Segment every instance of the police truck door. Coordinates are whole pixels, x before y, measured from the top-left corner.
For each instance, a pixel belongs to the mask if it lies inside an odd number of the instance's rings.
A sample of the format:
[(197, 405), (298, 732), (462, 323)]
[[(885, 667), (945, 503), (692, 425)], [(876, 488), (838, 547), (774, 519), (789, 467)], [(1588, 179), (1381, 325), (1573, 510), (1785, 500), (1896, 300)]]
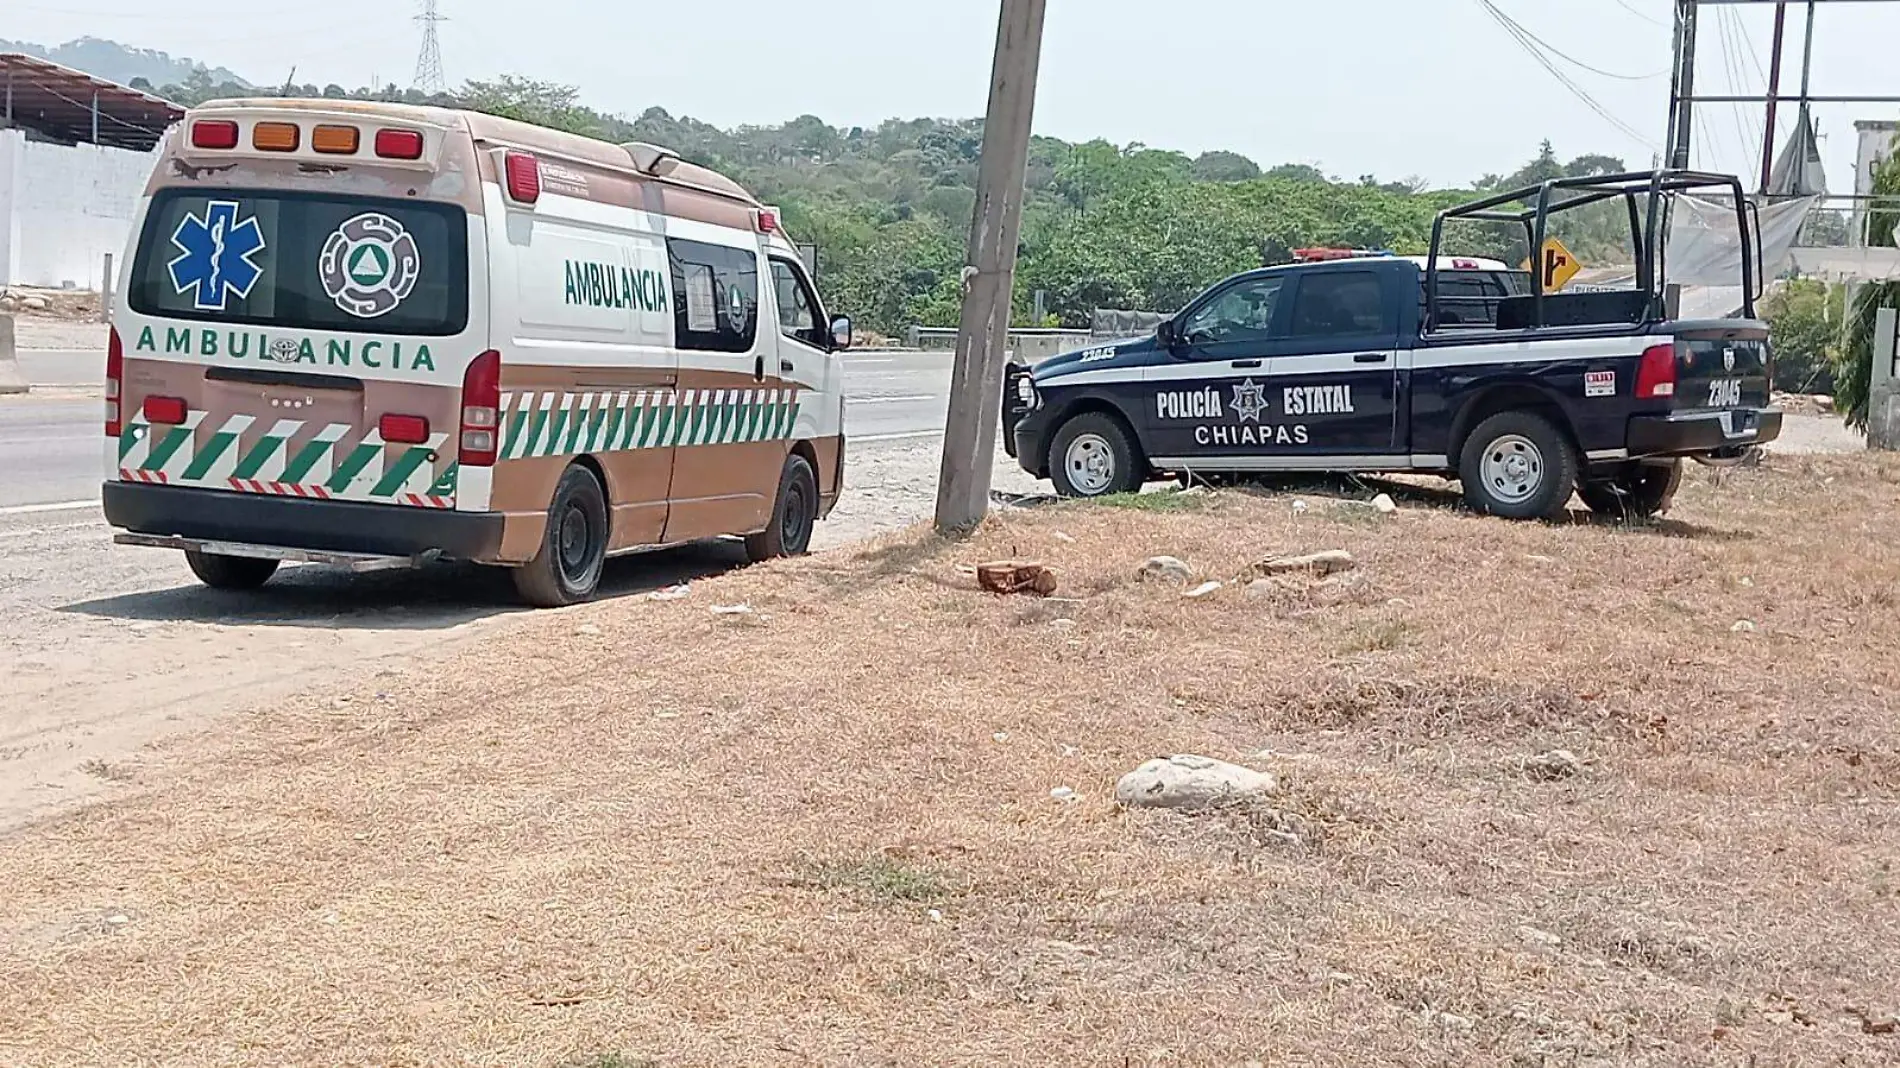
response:
[(1342, 269), (1298, 271), (1284, 340), (1269, 366), (1271, 386), (1268, 399), (1276, 432), (1262, 443), (1260, 451), (1298, 466), (1301, 457), (1384, 457), (1397, 453), (1397, 402), (1399, 385), (1398, 302), (1387, 297), (1384, 277), (1379, 271)]
[(1187, 468), (1206, 463), (1208, 470), (1233, 470), (1232, 459), (1252, 454), (1260, 441), (1272, 345), (1285, 320), (1282, 293), (1288, 282), (1284, 274), (1245, 277), (1210, 295), (1179, 318), (1178, 341), (1170, 359), (1149, 370), (1144, 395), (1139, 398), (1146, 422), (1144, 441), (1149, 457), (1184, 460)]

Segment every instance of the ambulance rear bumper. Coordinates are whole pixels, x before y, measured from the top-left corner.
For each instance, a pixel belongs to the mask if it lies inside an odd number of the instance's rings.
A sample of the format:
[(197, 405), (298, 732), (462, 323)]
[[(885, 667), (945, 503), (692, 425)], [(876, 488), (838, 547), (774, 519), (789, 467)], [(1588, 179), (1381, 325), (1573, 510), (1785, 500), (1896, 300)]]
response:
[(170, 486), (110, 481), (102, 489), (103, 509), (109, 525), (137, 534), (340, 553), (408, 557), (431, 555), (480, 563), (498, 559), (503, 532), (503, 515), (342, 501), (325, 501)]

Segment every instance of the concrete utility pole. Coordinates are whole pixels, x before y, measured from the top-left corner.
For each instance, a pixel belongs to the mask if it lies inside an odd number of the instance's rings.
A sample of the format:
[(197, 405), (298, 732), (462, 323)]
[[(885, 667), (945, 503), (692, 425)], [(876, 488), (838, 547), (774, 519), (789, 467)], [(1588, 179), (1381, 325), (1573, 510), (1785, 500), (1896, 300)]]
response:
[(1046, 0), (1002, 0), (990, 93), (965, 278), (965, 288), (941, 468), (935, 528), (945, 535), (969, 531), (987, 515), (1000, 407), (1000, 389), (1011, 315), (1013, 287)]
[(1675, 15), (1675, 61), (1673, 71), (1667, 166), (1674, 168), (1688, 168), (1691, 155), (1696, 40), (1697, 32), (1697, 0), (1677, 0)]

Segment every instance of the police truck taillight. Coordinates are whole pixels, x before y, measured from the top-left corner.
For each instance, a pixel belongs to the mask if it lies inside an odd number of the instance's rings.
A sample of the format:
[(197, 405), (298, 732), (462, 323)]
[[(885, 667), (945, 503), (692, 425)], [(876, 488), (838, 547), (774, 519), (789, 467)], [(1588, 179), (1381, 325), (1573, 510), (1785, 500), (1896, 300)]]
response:
[(1675, 394), (1677, 370), (1676, 352), (1674, 344), (1653, 346), (1646, 349), (1642, 355), (1636, 378), (1635, 396), (1639, 399), (1659, 399), (1672, 398)]
[(490, 350), (477, 357), (469, 366), (464, 376), (459, 444), (459, 462), (465, 466), (490, 467), (496, 462), (498, 449), (501, 356), (499, 352)]
[(122, 339), (115, 327), (110, 330), (105, 375), (105, 432), (108, 437), (120, 437), (122, 423), (121, 413), (123, 369), (124, 360)]

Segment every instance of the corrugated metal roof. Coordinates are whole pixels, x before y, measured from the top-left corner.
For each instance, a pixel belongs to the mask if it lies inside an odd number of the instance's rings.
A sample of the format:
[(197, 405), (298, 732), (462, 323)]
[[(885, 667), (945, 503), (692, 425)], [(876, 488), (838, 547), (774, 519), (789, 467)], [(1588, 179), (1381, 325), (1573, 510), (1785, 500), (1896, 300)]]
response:
[(166, 129), (184, 116), (184, 108), (162, 98), (92, 76), (57, 63), (18, 53), (0, 53), (0, 116), (10, 125), (32, 129), (58, 139), (147, 152), (156, 146)]

